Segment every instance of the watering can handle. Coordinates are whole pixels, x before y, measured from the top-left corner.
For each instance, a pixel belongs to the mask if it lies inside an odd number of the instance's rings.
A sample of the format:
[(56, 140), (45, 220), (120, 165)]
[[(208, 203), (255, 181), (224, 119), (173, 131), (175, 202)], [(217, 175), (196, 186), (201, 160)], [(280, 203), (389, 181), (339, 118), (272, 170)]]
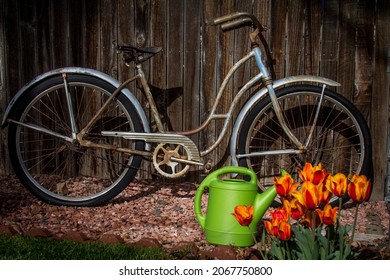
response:
[(217, 180), (219, 176), (226, 174), (237, 174), (246, 175), (250, 177), (250, 181), (249, 182), (256, 185), (257, 183), (257, 179), (256, 175), (253, 170), (247, 168), (234, 166), (227, 166), (213, 172), (206, 177), (202, 182), (198, 188), (195, 195), (194, 204), (194, 211), (197, 219), (203, 230), (205, 226), (205, 221), (206, 217), (202, 213), (201, 205), (201, 201), (205, 188), (209, 187), (212, 181)]
[(214, 177), (218, 177), (225, 174), (237, 174), (246, 175), (250, 177), (250, 183), (257, 185), (257, 177), (253, 170), (244, 167), (236, 166), (227, 166), (225, 167), (224, 167), (215, 171), (208, 176), (213, 175)]

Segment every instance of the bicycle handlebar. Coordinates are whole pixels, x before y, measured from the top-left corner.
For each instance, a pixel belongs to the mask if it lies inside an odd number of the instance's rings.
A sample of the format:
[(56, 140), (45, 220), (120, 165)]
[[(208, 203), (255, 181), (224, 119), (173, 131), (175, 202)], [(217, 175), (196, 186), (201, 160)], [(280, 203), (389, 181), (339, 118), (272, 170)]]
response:
[(237, 27), (246, 23), (251, 23), (257, 28), (261, 31), (265, 31), (266, 29), (258, 20), (253, 14), (251, 14), (244, 12), (237, 12), (235, 13), (230, 14), (220, 17), (219, 17), (213, 20), (213, 25), (217, 25), (221, 24), (221, 29), (225, 31), (229, 29), (232, 29)]

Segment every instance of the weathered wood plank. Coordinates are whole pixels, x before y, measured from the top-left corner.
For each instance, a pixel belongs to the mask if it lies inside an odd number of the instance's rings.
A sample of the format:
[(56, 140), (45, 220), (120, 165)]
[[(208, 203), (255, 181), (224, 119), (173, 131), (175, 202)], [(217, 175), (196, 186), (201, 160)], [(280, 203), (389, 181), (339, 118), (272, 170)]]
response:
[(355, 43), (356, 25), (357, 10), (356, 7), (356, 0), (348, 0), (340, 2), (340, 14), (339, 37), (338, 73), (338, 77), (337, 81), (341, 83), (341, 87), (337, 89), (339, 92), (353, 102), (354, 88), (355, 90), (354, 77), (354, 68), (355, 48), (353, 47)]
[(166, 25), (168, 14), (168, 4), (166, 0), (162, 0), (160, 1), (152, 1), (151, 10), (151, 38), (153, 46), (162, 47), (162, 51), (153, 57), (151, 61), (150, 81), (151, 85), (151, 89), (159, 112), (162, 119), (163, 123), (169, 122), (168, 113), (166, 109), (169, 105), (168, 100), (170, 94), (167, 89), (167, 55), (168, 50), (167, 35), (168, 29), (167, 31)]
[[(200, 96), (200, 105), (201, 103), (200, 113), (201, 119), (204, 120), (209, 112), (215, 99), (218, 85), (220, 68), (218, 57), (219, 47), (219, 26), (213, 26), (209, 24), (215, 18), (221, 15), (219, 9), (219, 4), (215, 1), (209, 1), (208, 3), (203, 5), (203, 11), (202, 11), (204, 20), (202, 40), (203, 44), (202, 82)], [(215, 124), (211, 123), (200, 135), (200, 149), (204, 150), (215, 142)], [(212, 151), (206, 158), (206, 160), (212, 160), (215, 164), (216, 152)]]
[(272, 6), (271, 23), (271, 27), (270, 32), (272, 32), (272, 35), (270, 43), (270, 47), (273, 53), (273, 56), (275, 63), (274, 67), (276, 80), (286, 76), (285, 75), (285, 70), (286, 64), (285, 60), (286, 50), (286, 29), (287, 7), (287, 0), (277, 0), (272, 2)]
[[(200, 30), (201, 26), (200, 2), (196, 0), (186, 1), (184, 9), (185, 16), (184, 21), (184, 51), (183, 100), (183, 130), (190, 130), (196, 127), (200, 124), (200, 115), (199, 111), (200, 101), (200, 73), (201, 51), (201, 40), (200, 36), (201, 34)], [(198, 135), (192, 136), (193, 141), (198, 142)]]
[(50, 53), (50, 1), (46, 0), (41, 1), (37, 1), (35, 6), (37, 17), (35, 21), (36, 36), (34, 40), (35, 58), (34, 56), (35, 64), (35, 71), (34, 76), (51, 69), (50, 60), (51, 62)]
[(322, 7), (320, 1), (306, 1), (306, 15), (305, 26), (306, 24), (305, 33), (305, 57), (306, 55), (305, 64), (305, 74), (314, 75), (319, 75), (319, 69), (321, 53), (321, 33), (323, 13)]
[(116, 1), (106, 0), (102, 0), (101, 3), (100, 33), (100, 59), (101, 63), (100, 67), (102, 71), (112, 76), (117, 77), (117, 58), (115, 49), (113, 47), (113, 42), (117, 41), (117, 22), (115, 16), (112, 16), (117, 14), (117, 8)]
[(173, 93), (168, 95), (168, 104), (167, 113), (169, 117), (169, 122), (166, 129), (170, 130), (179, 131), (183, 129), (183, 121), (182, 117), (183, 107), (183, 65), (184, 61), (183, 44), (183, 37), (184, 27), (182, 23), (184, 19), (184, 3), (181, 1), (168, 1), (168, 7), (167, 11), (168, 13), (166, 26), (167, 30), (167, 44), (166, 48), (167, 50), (166, 54), (167, 60), (167, 82), (166, 84), (168, 92)]
[(287, 27), (287, 35), (286, 58), (286, 75), (289, 76), (298, 75), (304, 73), (304, 52), (304, 31), (305, 27), (304, 22), (305, 17), (304, 16), (305, 6), (303, 1), (289, 1), (288, 4)]
[(338, 25), (338, 20), (339, 12), (338, 5), (339, 1), (335, 0), (330, 0), (325, 3), (324, 7), (323, 16), (323, 21), (321, 41), (321, 47), (320, 70), (320, 75), (328, 78), (336, 80), (337, 78), (337, 69), (338, 35), (339, 30)]
[(7, 57), (7, 67), (4, 68), (8, 70), (8, 83), (9, 97), (11, 98), (25, 82), (22, 79), (20, 70), (22, 66), (22, 53), (21, 42), (22, 38), (19, 32), (20, 28), (20, 16), (18, 11), (20, 10), (20, 3), (17, 1), (6, 1), (5, 10), (5, 16), (1, 18), (5, 20), (4, 24), (5, 28), (5, 54)]
[[(0, 20), (0, 120), (2, 120), (5, 109), (8, 103), (10, 98), (8, 92), (8, 82), (6, 78), (7, 74), (7, 69), (2, 65), (6, 65), (7, 61), (6, 52), (5, 46), (7, 45), (6, 36), (6, 23), (4, 20)], [(5, 143), (6, 143), (6, 134), (4, 130), (0, 128), (0, 175), (4, 175), (10, 173), (10, 167), (7, 163), (9, 157), (7, 151)], [(6, 15), (5, 11), (6, 7), (5, 1), (0, 1), (0, 19), (3, 19)]]
[(99, 14), (100, 8), (97, 1), (84, 1), (85, 12), (83, 14), (82, 26), (83, 30), (83, 44), (82, 44), (85, 48), (84, 52), (85, 60), (83, 63), (85, 67), (87, 67), (100, 70), (100, 50), (101, 46), (100, 39), (100, 23), (99, 25), (100, 16)]
[(390, 48), (390, 34), (388, 29), (390, 25), (390, 5), (389, 1), (383, 0), (378, 0), (376, 9), (378, 13), (376, 17), (375, 52), (373, 79), (373, 88), (371, 110), (371, 121), (370, 123), (373, 142), (373, 158), (374, 174), (373, 190), (371, 199), (376, 200), (383, 200), (385, 196), (385, 192), (388, 158), (387, 160), (388, 149), (387, 136), (388, 130), (383, 126), (388, 125), (389, 115), (389, 98), (390, 92), (389, 88), (390, 82), (388, 79), (388, 59)]
[(50, 24), (50, 34), (51, 50), (50, 54), (51, 60), (51, 68), (57, 68), (67, 66), (71, 66), (70, 43), (68, 39), (69, 34), (70, 30), (68, 29), (69, 25), (69, 17), (68, 2), (63, 0), (51, 2), (51, 13)]
[[(234, 37), (236, 31), (232, 30), (224, 32), (220, 29), (220, 26), (218, 26), (219, 30), (219, 49), (217, 54), (219, 59), (218, 63), (219, 65), (218, 69), (219, 73), (217, 83), (217, 91), (219, 88), (231, 67), (232, 67), (235, 61), (235, 55), (237, 55), (235, 48), (236, 47)], [(225, 89), (224, 95), (221, 99), (217, 112), (220, 113), (226, 113), (233, 99), (234, 88), (233, 87), (233, 80), (230, 80)], [(226, 149), (229, 139), (230, 138), (224, 138), (216, 150), (216, 158), (214, 162), (219, 166), (223, 166), (226, 159)], [(236, 11), (234, 1), (224, 1), (220, 6), (220, 15), (225, 15), (230, 14)], [(222, 130), (223, 126), (223, 120), (220, 120), (215, 123), (216, 130), (215, 133), (216, 140), (218, 138)]]
[(372, 2), (359, 1), (357, 4), (357, 25), (356, 42), (355, 65), (355, 79), (356, 93), (354, 99), (354, 103), (367, 119), (370, 114), (369, 107), (372, 96), (373, 69), (374, 43), (374, 3)]

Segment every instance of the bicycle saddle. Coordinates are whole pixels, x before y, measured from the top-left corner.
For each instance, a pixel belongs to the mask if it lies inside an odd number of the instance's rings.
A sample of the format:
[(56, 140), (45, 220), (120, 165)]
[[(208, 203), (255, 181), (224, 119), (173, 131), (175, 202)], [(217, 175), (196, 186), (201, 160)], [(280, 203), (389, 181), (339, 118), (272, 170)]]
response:
[(140, 48), (129, 45), (117, 45), (117, 49), (119, 52), (123, 51), (124, 53), (124, 60), (126, 64), (128, 64), (133, 61), (137, 64), (141, 63), (149, 59), (154, 55), (160, 52), (163, 49), (160, 47), (150, 47)]

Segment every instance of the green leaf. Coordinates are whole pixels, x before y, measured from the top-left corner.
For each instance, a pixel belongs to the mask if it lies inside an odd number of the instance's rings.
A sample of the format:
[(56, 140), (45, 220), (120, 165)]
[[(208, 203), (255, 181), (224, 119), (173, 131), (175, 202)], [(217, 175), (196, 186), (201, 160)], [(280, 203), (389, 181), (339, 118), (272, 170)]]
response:
[(277, 259), (280, 260), (285, 260), (286, 258), (286, 253), (284, 248), (282, 245), (280, 240), (276, 238), (272, 238), (271, 243), (271, 247), (270, 251), (272, 256)]
[(310, 229), (301, 227), (294, 227), (293, 229), (295, 237), (296, 243), (302, 253), (301, 258), (307, 260), (312, 260), (317, 258), (318, 252), (318, 247), (315, 241), (314, 235), (312, 231)]

